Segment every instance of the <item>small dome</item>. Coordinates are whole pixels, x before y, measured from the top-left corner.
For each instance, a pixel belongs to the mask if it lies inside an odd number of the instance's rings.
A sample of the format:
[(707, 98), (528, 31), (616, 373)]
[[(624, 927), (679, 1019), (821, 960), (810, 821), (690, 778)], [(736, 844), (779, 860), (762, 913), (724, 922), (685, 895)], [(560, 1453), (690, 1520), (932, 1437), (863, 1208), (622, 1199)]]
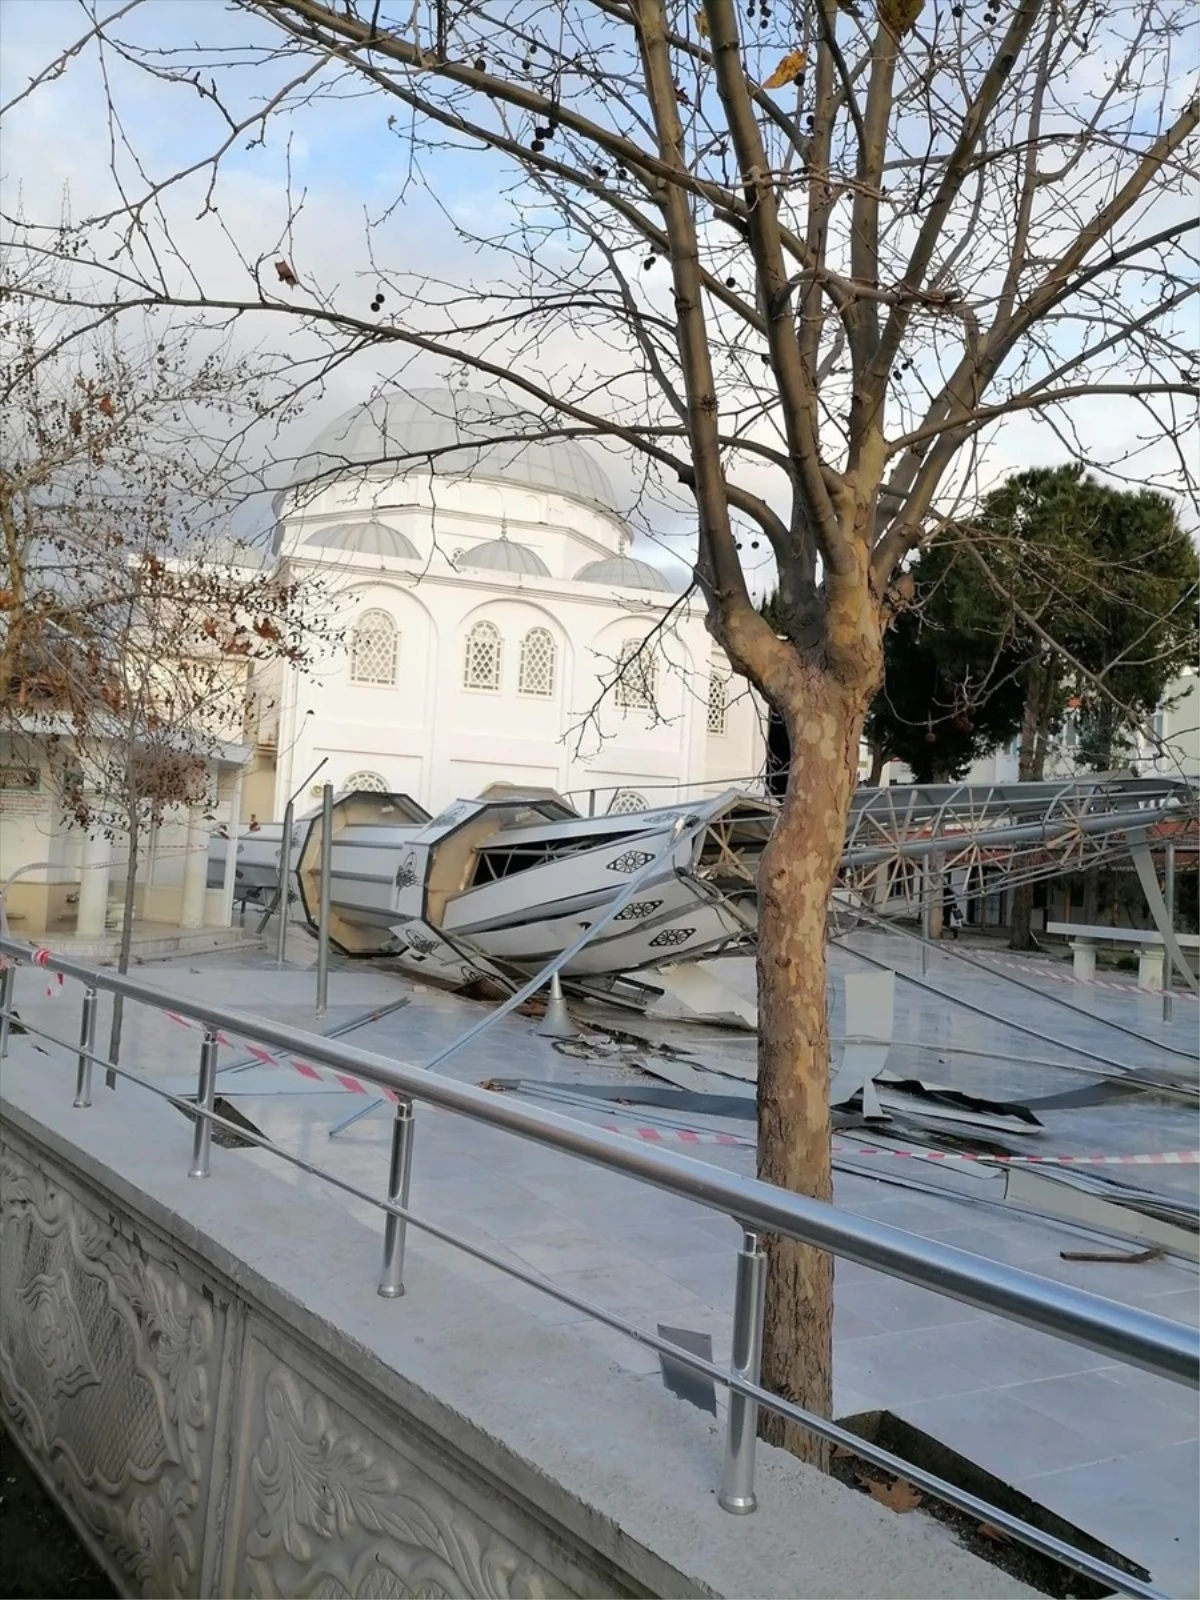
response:
[(305, 541), (305, 545), (335, 548), (373, 556), (413, 560), (419, 559), (418, 551), (404, 533), (373, 519), (365, 522), (340, 524), (320, 529)]
[(529, 547), (503, 536), (464, 551), (456, 563), (459, 569), (478, 569), (543, 577), (550, 577), (549, 569), (539, 555)]
[(616, 556), (595, 561), (586, 565), (575, 574), (576, 581), (622, 588), (642, 589), (670, 593), (675, 591), (667, 575), (649, 563), (626, 556)]

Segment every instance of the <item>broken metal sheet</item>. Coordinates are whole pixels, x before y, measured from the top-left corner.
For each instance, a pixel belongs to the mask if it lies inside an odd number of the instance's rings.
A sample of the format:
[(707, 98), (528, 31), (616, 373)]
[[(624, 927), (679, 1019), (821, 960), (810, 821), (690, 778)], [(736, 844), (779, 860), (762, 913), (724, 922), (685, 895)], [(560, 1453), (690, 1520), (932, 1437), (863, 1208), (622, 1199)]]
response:
[(706, 963), (696, 962), (655, 968), (647, 977), (654, 988), (660, 991), (660, 998), (651, 1001), (646, 1009), (646, 1016), (666, 1021), (696, 1022), (753, 1032), (757, 1029), (757, 1005), (737, 991)]
[(1147, 1214), (1108, 1196), (1086, 1189), (1071, 1181), (1077, 1174), (1060, 1173), (1051, 1169), (1010, 1166), (1003, 1168), (1006, 1199), (1044, 1216), (1075, 1223), (1105, 1235), (1161, 1248), (1171, 1254), (1193, 1262), (1200, 1261), (1200, 1234), (1160, 1217)]
[[(709, 1375), (694, 1369), (660, 1351), (659, 1358), (664, 1385), (672, 1393), (713, 1416), (717, 1415), (715, 1382)], [(711, 1334), (680, 1328), (659, 1323), (657, 1327), (658, 1336), (695, 1356), (712, 1363), (714, 1358)]]
[(922, 1120), (990, 1131), (1026, 1135), (1044, 1131), (1044, 1126), (1025, 1104), (978, 1098), (948, 1085), (929, 1084), (916, 1079), (901, 1079), (885, 1071), (874, 1080), (880, 1103), (884, 1110), (894, 1110)]
[(845, 1105), (862, 1095), (864, 1115), (882, 1116), (876, 1092), (868, 1086), (885, 1069), (894, 1034), (895, 974), (889, 970), (847, 973), (844, 978), (845, 1034), (841, 1059), (831, 1076), (830, 1103), (834, 1106)]

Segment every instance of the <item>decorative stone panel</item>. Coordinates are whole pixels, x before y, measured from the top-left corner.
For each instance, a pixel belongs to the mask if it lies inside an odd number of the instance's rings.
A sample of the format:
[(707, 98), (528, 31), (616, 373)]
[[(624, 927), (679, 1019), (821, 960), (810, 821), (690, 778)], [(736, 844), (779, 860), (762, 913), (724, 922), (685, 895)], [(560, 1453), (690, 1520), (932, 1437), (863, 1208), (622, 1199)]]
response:
[(0, 1153), (0, 1394), (7, 1423), (52, 1480), (79, 1522), (122, 1575), (129, 1590), (148, 1596), (190, 1596), (198, 1593), (212, 1454), (214, 1408), (225, 1334), (223, 1313), (172, 1266), (87, 1203), (56, 1171), (6, 1143)]
[(502, 1499), (495, 1495), (493, 1516), (481, 1511), (486, 1499), (433, 1459), (428, 1441), (402, 1437), (395, 1425), (378, 1431), (351, 1410), (328, 1373), (317, 1381), (291, 1351), (284, 1358), (254, 1337), (248, 1343), (241, 1399), (240, 1445), (230, 1503), (232, 1537), (225, 1592), (256, 1597), (347, 1597), (469, 1596), (487, 1600), (536, 1600), (570, 1593), (562, 1575), (555, 1576), (518, 1545), (500, 1525), (507, 1520)]

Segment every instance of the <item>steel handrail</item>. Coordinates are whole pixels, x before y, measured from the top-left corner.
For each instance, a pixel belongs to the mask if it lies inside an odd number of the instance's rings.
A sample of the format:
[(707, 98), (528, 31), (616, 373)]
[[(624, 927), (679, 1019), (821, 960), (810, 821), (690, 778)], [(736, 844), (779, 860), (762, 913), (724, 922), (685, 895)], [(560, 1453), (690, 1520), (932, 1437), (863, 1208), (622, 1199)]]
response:
[[(386, 1214), (388, 1229), (409, 1224), (580, 1312), (666, 1358), (729, 1389), (731, 1434), (735, 1396), (796, 1422), (832, 1444), (905, 1479), (914, 1486), (1005, 1533), (1034, 1550), (1121, 1593), (1144, 1600), (1170, 1600), (1161, 1590), (1044, 1530), (848, 1430), (762, 1388), (759, 1383), (734, 1367), (729, 1371), (658, 1334), (654, 1334), (534, 1272), (504, 1260), (390, 1198), (383, 1199), (194, 1102), (174, 1094), (126, 1069), (114, 1068), (114, 1076), (129, 1081), (213, 1127), (221, 1127)], [(752, 1444), (736, 1487), (750, 1490), (731, 1503), (725, 1496), (725, 1483), (717, 1500), (725, 1510), (754, 1510)], [(27, 1031), (71, 1051), (71, 1043), (25, 1023)], [(743, 1440), (753, 1440), (756, 1419), (746, 1411)], [(83, 1052), (92, 1063), (109, 1067), (106, 1058), (89, 1049)], [(726, 1466), (738, 1459), (727, 1449)], [(380, 1294), (394, 1293), (392, 1282)]]
[[(296, 1028), (210, 1004), (168, 996), (135, 978), (96, 970), (49, 952), (39, 952), (39, 966), (93, 987), (187, 1017), (210, 1030), (235, 1034), (355, 1075), (410, 1100), (428, 1102), (727, 1214), (753, 1232), (781, 1234), (985, 1311), (991, 1312), (1191, 1387), (1200, 1389), (1200, 1332), (1165, 1318), (838, 1209), (834, 1206), (726, 1172), (682, 1154), (644, 1147), (620, 1136), (541, 1109), (519, 1105), (477, 1087), (434, 1076), (357, 1047), (327, 1041)], [(0, 941), (0, 954), (31, 962), (35, 947), (12, 939)]]

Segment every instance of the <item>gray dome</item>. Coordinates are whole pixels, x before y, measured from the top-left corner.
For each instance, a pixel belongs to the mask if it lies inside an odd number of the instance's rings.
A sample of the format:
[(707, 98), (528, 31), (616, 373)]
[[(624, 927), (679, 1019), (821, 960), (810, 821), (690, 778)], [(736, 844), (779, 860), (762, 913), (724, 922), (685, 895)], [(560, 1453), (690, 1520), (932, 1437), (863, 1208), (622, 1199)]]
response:
[(340, 524), (320, 529), (305, 541), (306, 545), (335, 548), (378, 557), (391, 557), (407, 560), (419, 560), (418, 551), (404, 533), (373, 519), (365, 522)]
[(626, 556), (616, 556), (595, 561), (586, 565), (575, 574), (576, 581), (606, 585), (612, 587), (642, 589), (671, 593), (676, 592), (666, 574), (649, 563)]
[(390, 390), (346, 412), (321, 431), (297, 466), (291, 485), (310, 484), (350, 467), (393, 464), (396, 469), (442, 476), (493, 479), (551, 491), (594, 503), (611, 513), (616, 497), (607, 476), (587, 446), (575, 440), (545, 437), (548, 423), (497, 395), (424, 388), (408, 391)]
[(460, 570), (468, 568), (545, 577), (550, 577), (549, 569), (539, 555), (526, 545), (502, 537), (465, 550), (456, 563)]

